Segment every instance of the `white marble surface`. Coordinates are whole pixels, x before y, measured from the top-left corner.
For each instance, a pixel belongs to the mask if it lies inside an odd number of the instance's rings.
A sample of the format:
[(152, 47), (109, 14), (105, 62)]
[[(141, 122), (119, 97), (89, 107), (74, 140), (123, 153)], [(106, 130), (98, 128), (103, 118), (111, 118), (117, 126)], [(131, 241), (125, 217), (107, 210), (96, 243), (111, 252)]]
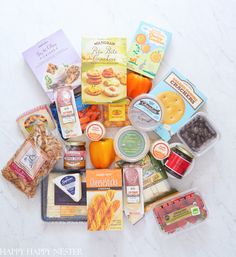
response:
[[(61, 0), (22, 1), (2, 0), (0, 8), (0, 86), (1, 90), (0, 113), (0, 165), (1, 169), (23, 139), (14, 120), (20, 113), (37, 105), (45, 103), (47, 99), (33, 75), (24, 62), (21, 53), (36, 42), (60, 28), (64, 30), (76, 48), (80, 52), (80, 36), (125, 36), (131, 39), (140, 20), (155, 24), (172, 32), (173, 38), (157, 77), (157, 81), (173, 66), (191, 79), (209, 98), (207, 110), (221, 132), (221, 139), (215, 148), (197, 160), (195, 168), (191, 174), (181, 181), (171, 180), (172, 185), (181, 190), (196, 187), (202, 192), (208, 204), (210, 217), (207, 223), (195, 229), (169, 239), (162, 239), (151, 212), (137, 226), (132, 226), (126, 222), (124, 232), (87, 233), (85, 224), (47, 224), (40, 220), (40, 192), (32, 199), (28, 200), (0, 176), (0, 201), (1, 205), (0, 224), (0, 255), (10, 256), (10, 249), (29, 256), (62, 255), (67, 256), (77, 253), (83, 256), (117, 257), (122, 256), (136, 257), (147, 256), (209, 257), (236, 256), (236, 206), (235, 202), (236, 192), (235, 188), (236, 124), (235, 112), (236, 78), (236, 0), (230, 0), (181, 0), (177, 1), (165, 0), (126, 1), (104, 0), (71, 1)], [(69, 248), (75, 252), (66, 253)]]

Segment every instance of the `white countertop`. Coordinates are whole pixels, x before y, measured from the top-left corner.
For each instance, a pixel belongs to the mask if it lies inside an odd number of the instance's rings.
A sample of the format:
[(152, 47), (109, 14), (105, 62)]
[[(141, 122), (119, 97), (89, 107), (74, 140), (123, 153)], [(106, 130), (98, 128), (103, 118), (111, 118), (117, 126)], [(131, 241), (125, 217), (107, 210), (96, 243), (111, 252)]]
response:
[(235, 179), (236, 133), (235, 103), (236, 87), (236, 1), (210, 0), (201, 1), (189, 0), (170, 1), (166, 0), (124, 1), (104, 0), (98, 1), (92, 0), (82, 1), (50, 0), (32, 1), (28, 0), (1, 1), (0, 14), (0, 84), (1, 90), (0, 113), (0, 168), (2, 168), (23, 140), (15, 121), (16, 117), (23, 112), (35, 106), (48, 102), (47, 98), (30, 70), (24, 62), (21, 52), (41, 39), (62, 28), (80, 54), (80, 40), (82, 36), (126, 36), (130, 41), (141, 19), (173, 33), (172, 41), (157, 76), (157, 82), (173, 66), (190, 79), (208, 98), (207, 111), (221, 132), (221, 139), (215, 147), (196, 161), (196, 165), (192, 173), (181, 181), (170, 180), (171, 184), (181, 191), (197, 186), (207, 202), (210, 215), (208, 222), (201, 226), (168, 239), (162, 238), (152, 214), (148, 214), (141, 222), (134, 226), (125, 221), (125, 229), (121, 232), (87, 232), (85, 224), (49, 224), (42, 221), (40, 215), (40, 194), (39, 189), (35, 198), (29, 200), (13, 186), (0, 177), (0, 201), (1, 205), (0, 224), (0, 256), (16, 252), (25, 256), (61, 256), (71, 256), (77, 253), (83, 256), (115, 257), (122, 256), (137, 257), (145, 256), (152, 257), (156, 256), (163, 257), (175, 256), (182, 257), (236, 257), (236, 206), (235, 202), (236, 192)]

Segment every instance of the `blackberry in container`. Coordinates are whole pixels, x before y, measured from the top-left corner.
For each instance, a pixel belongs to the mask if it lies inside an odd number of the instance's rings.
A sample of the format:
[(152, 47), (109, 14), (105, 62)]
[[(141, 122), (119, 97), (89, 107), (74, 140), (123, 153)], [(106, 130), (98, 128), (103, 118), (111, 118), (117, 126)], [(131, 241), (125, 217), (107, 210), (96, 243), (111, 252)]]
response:
[(217, 142), (219, 138), (219, 134), (212, 122), (209, 119), (206, 114), (200, 112), (196, 114), (179, 130), (178, 135), (181, 140), (184, 144), (188, 146), (188, 147), (194, 155), (198, 155), (199, 156), (206, 152), (207, 151)]

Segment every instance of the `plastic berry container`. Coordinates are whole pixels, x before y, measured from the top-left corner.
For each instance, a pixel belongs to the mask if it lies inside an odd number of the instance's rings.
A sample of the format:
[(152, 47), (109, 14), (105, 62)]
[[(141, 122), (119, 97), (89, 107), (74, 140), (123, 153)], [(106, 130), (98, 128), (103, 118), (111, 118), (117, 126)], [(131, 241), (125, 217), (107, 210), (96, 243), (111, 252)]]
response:
[(206, 152), (215, 145), (215, 143), (219, 140), (219, 136), (220, 136), (218, 131), (211, 120), (210, 120), (206, 114), (202, 112), (198, 112), (186, 123), (182, 127), (178, 132), (177, 134), (181, 141), (190, 149), (193, 154), (199, 156), (205, 153)]
[(163, 233), (168, 235), (177, 233), (186, 229), (192, 228), (205, 221), (208, 216), (208, 211), (202, 198), (199, 192), (195, 190), (188, 191), (176, 194), (175, 195), (160, 202), (154, 207), (153, 212), (160, 229)]

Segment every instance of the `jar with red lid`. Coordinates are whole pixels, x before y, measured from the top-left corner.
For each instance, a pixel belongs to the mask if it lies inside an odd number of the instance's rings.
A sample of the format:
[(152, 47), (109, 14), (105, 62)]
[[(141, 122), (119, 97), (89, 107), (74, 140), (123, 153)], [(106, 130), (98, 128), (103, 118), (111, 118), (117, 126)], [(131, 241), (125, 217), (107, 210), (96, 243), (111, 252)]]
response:
[(177, 145), (172, 148), (171, 147), (171, 152), (169, 156), (164, 162), (166, 171), (173, 176), (179, 179), (181, 179), (186, 173), (190, 167), (193, 161), (194, 157), (191, 152), (190, 152), (186, 149), (180, 145)]
[(75, 141), (73, 142), (66, 142), (66, 147), (64, 155), (64, 168), (65, 170), (73, 172), (74, 171), (78, 172), (79, 171), (84, 172), (86, 168), (86, 153), (85, 142), (79, 142)]

